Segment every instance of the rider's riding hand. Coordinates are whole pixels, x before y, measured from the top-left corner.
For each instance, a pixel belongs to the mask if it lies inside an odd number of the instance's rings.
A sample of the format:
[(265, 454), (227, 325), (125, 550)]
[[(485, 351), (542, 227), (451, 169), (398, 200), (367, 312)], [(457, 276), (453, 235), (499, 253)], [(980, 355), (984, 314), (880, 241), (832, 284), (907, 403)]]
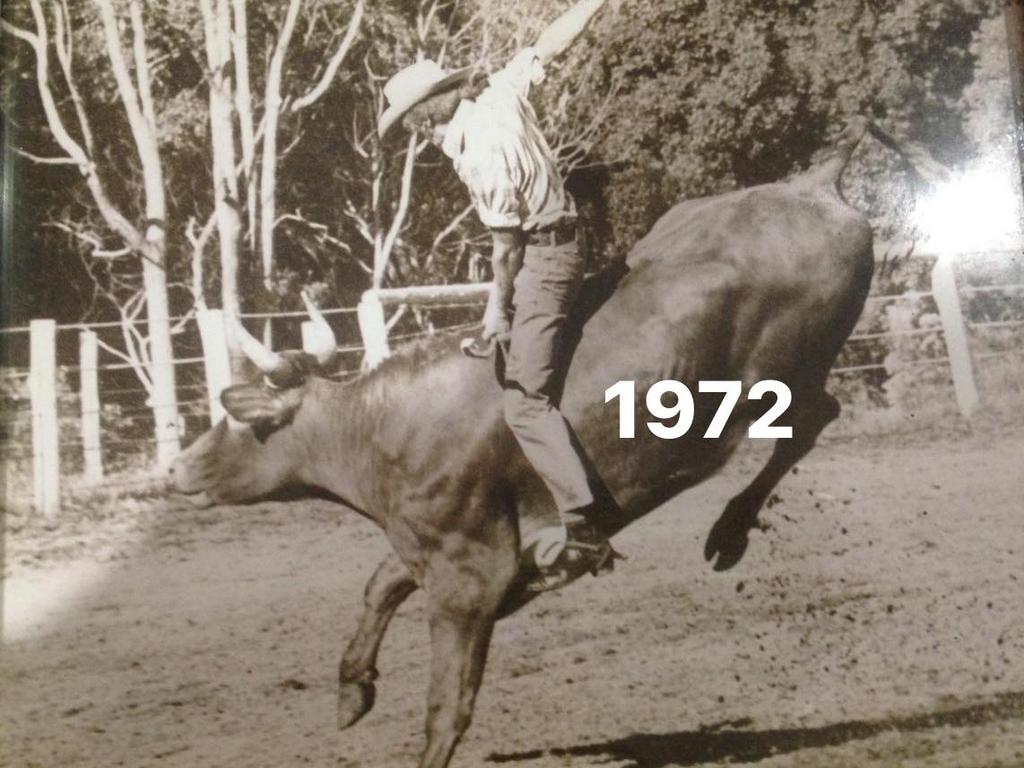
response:
[(482, 337), (485, 341), (494, 338), (502, 339), (510, 333), (510, 321), (506, 312), (489, 305), (485, 313)]

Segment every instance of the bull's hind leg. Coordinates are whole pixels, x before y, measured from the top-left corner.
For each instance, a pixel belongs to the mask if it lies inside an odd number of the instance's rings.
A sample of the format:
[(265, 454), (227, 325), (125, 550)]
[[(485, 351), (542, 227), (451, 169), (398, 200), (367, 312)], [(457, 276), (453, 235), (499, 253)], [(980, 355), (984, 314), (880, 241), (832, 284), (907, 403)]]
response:
[(426, 744), (419, 766), (423, 768), (444, 768), (448, 766), (455, 748), (471, 721), (476, 694), (481, 683), (497, 610), (518, 568), (513, 547), (481, 548), (475, 555), (454, 556), (450, 553), (434, 555), (428, 568), (428, 577), (425, 585), (429, 596), (430, 624), (432, 655), (426, 726)]
[(399, 606), (417, 587), (416, 581), (397, 555), (391, 554), (381, 562), (367, 583), (364, 595), (364, 609), (356, 632), (347, 647), (340, 665), (337, 715), (339, 728), (347, 728), (355, 723), (372, 708), (375, 696), (376, 661), (381, 642), (390, 621)]
[(792, 412), (793, 438), (777, 439), (771, 457), (766, 465), (751, 483), (728, 503), (725, 509), (712, 528), (705, 545), (704, 555), (707, 560), (718, 557), (714, 565), (715, 570), (726, 570), (738, 563), (747, 549), (749, 532), (757, 523), (758, 513), (777, 484), (793, 466), (810, 451), (823, 429), (839, 415), (840, 407), (836, 399), (822, 390), (813, 397), (794, 396), (795, 408)]

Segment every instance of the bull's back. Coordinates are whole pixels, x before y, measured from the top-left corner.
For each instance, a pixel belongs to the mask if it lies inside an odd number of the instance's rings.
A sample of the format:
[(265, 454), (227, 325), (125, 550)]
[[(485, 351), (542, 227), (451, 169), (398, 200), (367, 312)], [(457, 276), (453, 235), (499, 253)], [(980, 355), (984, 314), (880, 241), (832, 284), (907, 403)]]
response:
[(736, 378), (778, 325), (788, 327), (790, 343), (773, 342), (774, 369), (751, 373), (785, 375), (796, 360), (802, 367), (810, 350), (837, 325), (845, 328), (848, 313), (869, 288), (872, 267), (870, 227), (864, 217), (831, 193), (794, 192), (788, 184), (774, 184), (680, 204), (667, 213), (627, 256), (628, 273), (604, 306), (587, 323), (575, 355), (566, 390), (571, 402), (584, 391), (583, 401), (594, 399), (586, 383), (596, 373), (624, 378), (646, 375), (657, 378), (706, 379), (727, 373)]

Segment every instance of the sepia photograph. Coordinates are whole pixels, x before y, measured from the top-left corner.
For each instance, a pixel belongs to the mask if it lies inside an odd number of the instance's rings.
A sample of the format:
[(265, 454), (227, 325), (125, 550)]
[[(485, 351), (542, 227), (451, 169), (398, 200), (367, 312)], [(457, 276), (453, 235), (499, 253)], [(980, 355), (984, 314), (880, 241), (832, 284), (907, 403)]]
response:
[(0, 766), (15, 768), (282, 768), (677, 768), (1024, 768), (1024, 0), (5, 0), (0, 7), (2, 210), (0, 226)]

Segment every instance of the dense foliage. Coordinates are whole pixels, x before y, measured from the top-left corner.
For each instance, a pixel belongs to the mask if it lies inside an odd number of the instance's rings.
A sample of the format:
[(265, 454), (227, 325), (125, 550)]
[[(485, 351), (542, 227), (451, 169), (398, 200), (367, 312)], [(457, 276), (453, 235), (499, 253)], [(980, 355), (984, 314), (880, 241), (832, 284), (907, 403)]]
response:
[[(868, 114), (892, 130), (924, 143), (940, 159), (955, 166), (1006, 134), (1005, 63), (999, 2), (990, 0), (625, 0), (604, 10), (582, 43), (551, 71), (537, 98), (549, 132), (577, 135), (596, 115), (599, 123), (571, 180), (586, 216), (595, 260), (624, 251), (675, 200), (782, 178), (810, 163), (851, 114)], [(285, 117), (278, 210), (289, 215), (276, 230), (276, 290), (266, 296), (256, 273), (257, 254), (242, 252), (243, 302), (250, 307), (292, 307), (299, 286), (317, 284), (326, 304), (351, 304), (368, 283), (373, 244), (361, 228), (386, 226), (396, 207), (403, 151), (400, 139), (381, 147), (372, 133), (382, 79), (422, 52), (454, 64), (485, 60), (491, 68), (566, 4), (544, 0), (511, 6), (479, 0), (442, 6), (427, 33), (415, 30), (419, 5), (396, 0), (371, 4), (355, 49), (327, 95), (300, 117)], [(21, 286), (4, 308), (6, 322), (24, 322), (31, 316), (103, 318), (111, 312), (94, 290), (134, 266), (95, 261), (82, 241), (49, 224), (73, 221), (78, 228), (103, 229), (71, 166), (41, 165), (10, 155), (14, 177), (13, 259), (6, 260), (4, 282)], [(148, 4), (146, 22), (170, 203), (168, 253), (173, 305), (180, 312), (191, 306), (188, 221), (204, 222), (212, 209), (206, 83), (200, 16), (191, 2)], [(407, 223), (397, 242), (387, 281), (398, 284), (466, 280), (487, 250), (474, 215), (459, 219), (442, 242), (436, 237), (465, 207), (468, 200), (444, 159), (429, 147), (419, 157)], [(88, 4), (80, 4), (74, 15), (77, 74), (102, 147), (103, 174), (119, 203), (139, 219), (139, 184), (128, 133), (99, 40), (101, 30)], [(895, 157), (872, 146), (862, 150), (847, 182), (851, 198), (873, 214), (884, 234), (906, 226), (900, 219), (913, 193)], [(40, 156), (55, 154), (38, 106), (31, 56), (5, 35), (4, 55), (10, 65), (4, 88), (6, 141)], [(349, 0), (316, 0), (306, 5), (285, 71), (285, 91), (300, 92), (311, 84), (352, 11)], [(254, 91), (260, 93), (265, 62), (280, 24), (284, 3), (249, 4)], [(206, 262), (206, 296), (216, 305), (216, 248), (210, 247)], [(5, 4), (4, 17), (29, 28), (25, 4)], [(72, 110), (65, 94), (60, 108)]]
[[(643, 232), (670, 201), (775, 180), (807, 165), (852, 114), (866, 114), (903, 136), (923, 142), (939, 159), (951, 164), (963, 162), (978, 149), (965, 129), (970, 113), (962, 97), (975, 79), (982, 50), (987, 64), (1001, 55), (1005, 79), (1005, 49), (991, 24), (985, 45), (971, 47), (985, 18), (1001, 23), (998, 3), (969, 0), (821, 0), (813, 3), (800, 0), (684, 0), (672, 3), (642, 0), (628, 4), (629, 26), (608, 18), (600, 30), (605, 81), (621, 80), (623, 88), (599, 152), (615, 168), (607, 188), (613, 227), (623, 246)], [(855, 196), (877, 216), (893, 216), (904, 201), (894, 157), (869, 146), (853, 169)]]

